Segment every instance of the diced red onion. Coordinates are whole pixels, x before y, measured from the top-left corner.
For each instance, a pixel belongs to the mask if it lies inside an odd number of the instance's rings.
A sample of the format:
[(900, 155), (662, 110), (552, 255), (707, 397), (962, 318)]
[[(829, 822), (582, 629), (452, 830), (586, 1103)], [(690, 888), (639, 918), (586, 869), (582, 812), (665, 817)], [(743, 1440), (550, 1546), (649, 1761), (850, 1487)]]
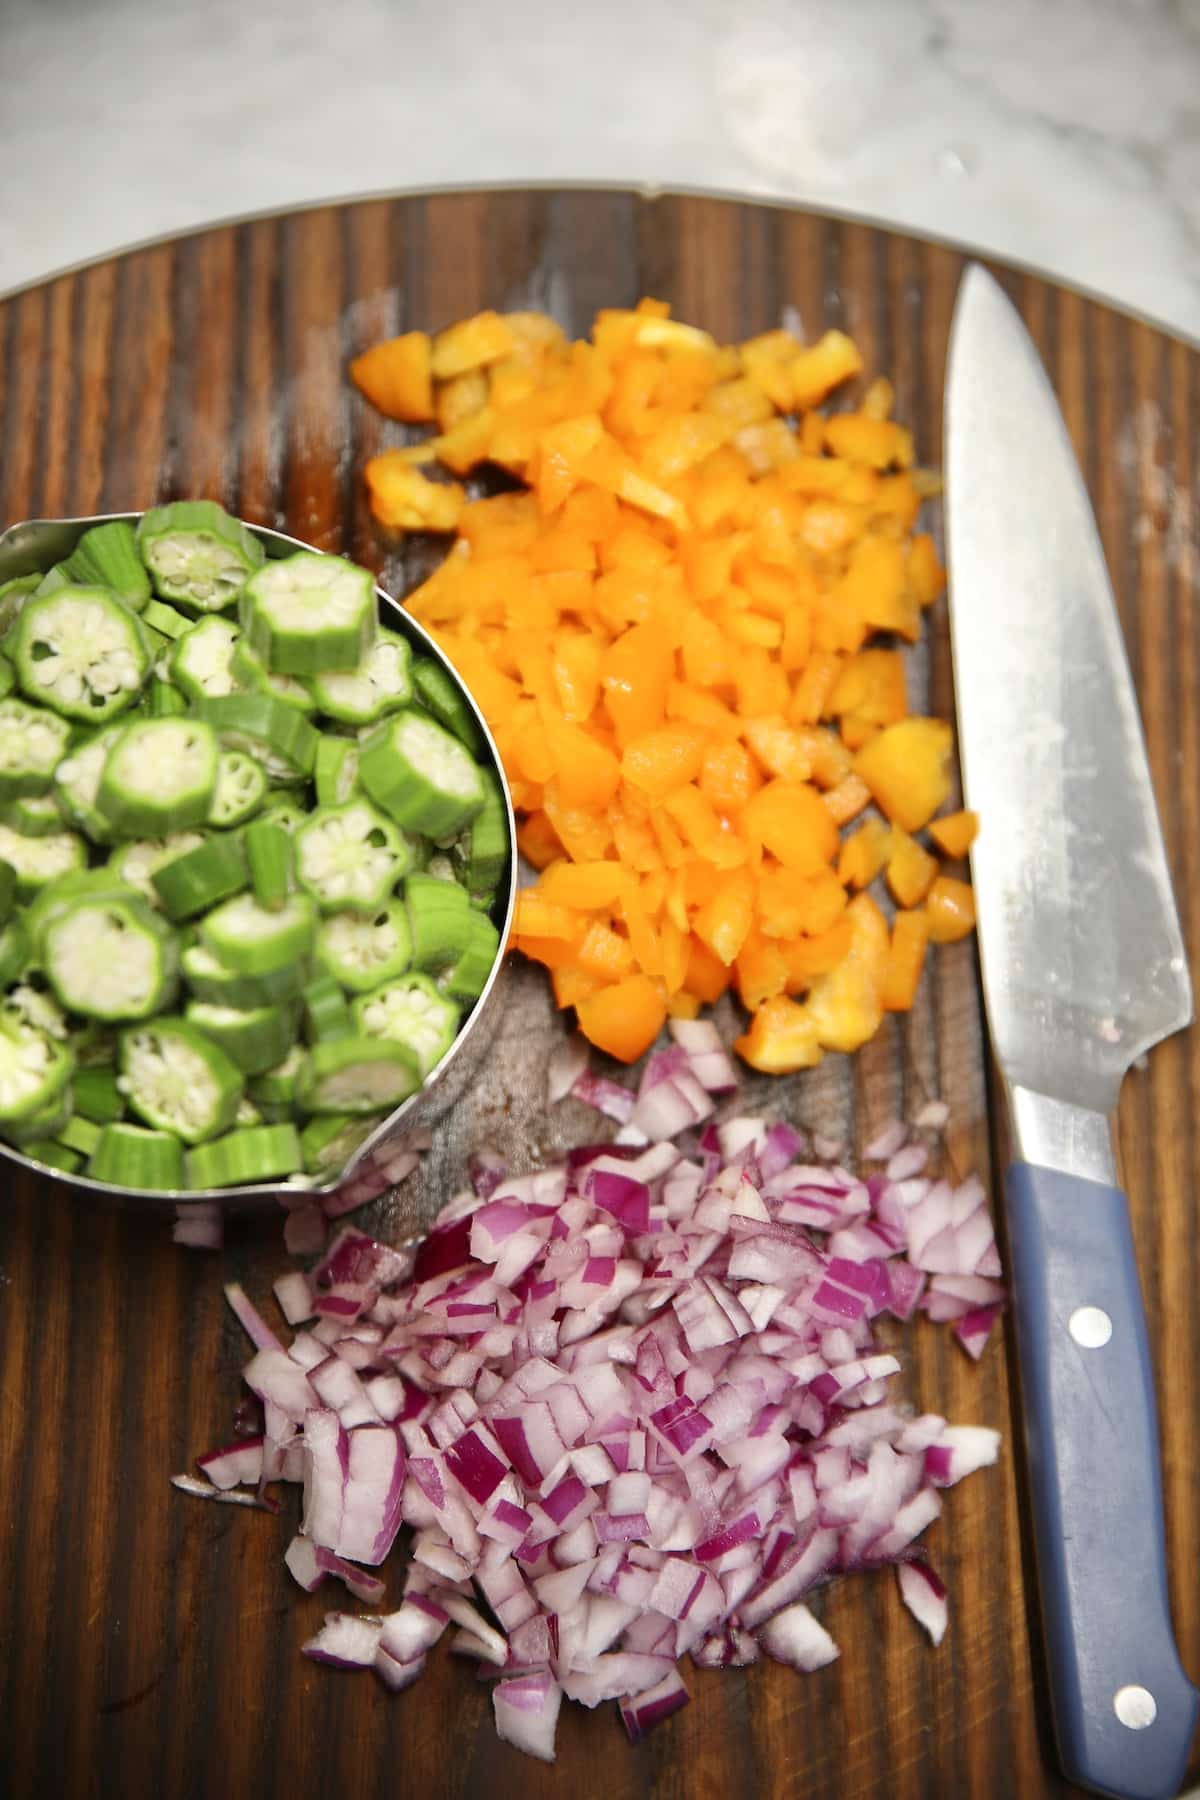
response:
[(763, 1646), (775, 1660), (805, 1671), (812, 1671), (827, 1665), (839, 1656), (839, 1649), (830, 1635), (804, 1604), (794, 1603), (774, 1615), (762, 1629), (760, 1635)]
[(492, 1692), (496, 1732), (501, 1739), (547, 1763), (555, 1760), (555, 1732), (563, 1691), (548, 1673), (539, 1673), (499, 1682)]
[(302, 1647), (304, 1654), (317, 1661), (342, 1669), (367, 1668), (374, 1666), (376, 1652), (382, 1631), (379, 1619), (337, 1613), (327, 1614), (323, 1628)]
[(220, 1207), (215, 1203), (193, 1201), (176, 1205), (173, 1232), (173, 1241), (191, 1248), (221, 1250), (224, 1240), (223, 1217)]
[(255, 1437), (242, 1437), (231, 1444), (197, 1458), (197, 1466), (203, 1475), (218, 1488), (229, 1489), (239, 1485), (254, 1485), (261, 1479), (263, 1464), (263, 1439), (261, 1434)]
[(619, 1702), (622, 1719), (631, 1742), (638, 1742), (655, 1726), (687, 1704), (690, 1697), (677, 1669), (673, 1668), (662, 1680), (636, 1697), (626, 1697)]
[(927, 1564), (914, 1560), (896, 1564), (898, 1584), (903, 1601), (913, 1615), (924, 1628), (935, 1646), (943, 1640), (948, 1620), (946, 1589), (940, 1579)]

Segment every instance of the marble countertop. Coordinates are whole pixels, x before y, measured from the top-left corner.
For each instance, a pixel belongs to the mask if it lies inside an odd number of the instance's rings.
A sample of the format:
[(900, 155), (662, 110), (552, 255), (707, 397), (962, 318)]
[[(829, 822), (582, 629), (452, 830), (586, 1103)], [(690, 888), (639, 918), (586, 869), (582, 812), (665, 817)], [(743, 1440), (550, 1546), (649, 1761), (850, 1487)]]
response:
[(0, 118), (0, 290), (138, 240), (234, 214), (375, 190), (497, 181), (588, 179), (650, 187), (708, 187), (841, 209), (972, 244), (1078, 283), (1191, 335), (1200, 336), (1200, 0), (840, 0), (610, 0), (594, 8), (524, 0), (480, 0), (343, 0), (337, 9), (274, 0), (0, 0), (0, 56), (7, 80)]

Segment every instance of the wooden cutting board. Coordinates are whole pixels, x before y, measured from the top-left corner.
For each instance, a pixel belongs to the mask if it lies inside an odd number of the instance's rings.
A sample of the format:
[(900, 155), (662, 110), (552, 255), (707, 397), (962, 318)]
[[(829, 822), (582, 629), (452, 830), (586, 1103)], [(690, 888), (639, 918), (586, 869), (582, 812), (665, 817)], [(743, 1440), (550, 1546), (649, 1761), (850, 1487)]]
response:
[[(283, 1262), (278, 1220), (234, 1228), (223, 1256), (174, 1249), (167, 1221), (5, 1176), (0, 1212), (0, 1792), (10, 1796), (389, 1797), (604, 1795), (995, 1800), (1058, 1794), (1026, 1605), (1030, 1591), (1005, 1345), (972, 1367), (943, 1330), (922, 1323), (909, 1336), (912, 1393), (927, 1407), (1004, 1431), (1003, 1467), (957, 1489), (927, 1542), (951, 1589), (951, 1629), (938, 1653), (925, 1644), (886, 1573), (841, 1582), (817, 1602), (843, 1656), (809, 1678), (774, 1666), (687, 1676), (694, 1703), (635, 1750), (612, 1712), (564, 1708), (554, 1771), (494, 1741), (487, 1688), (442, 1651), (417, 1689), (392, 1697), (372, 1678), (318, 1670), (298, 1653), (332, 1599), (300, 1594), (279, 1562), (294, 1520), (183, 1499), (166, 1478), (227, 1434), (246, 1346), (221, 1300), (221, 1282), (236, 1277), (263, 1300)], [(793, 306), (809, 335), (840, 325), (862, 345), (869, 371), (889, 373), (923, 461), (938, 460), (946, 332), (963, 258), (953, 250), (857, 224), (719, 200), (541, 189), (378, 200), (229, 225), (92, 265), (0, 302), (0, 519), (107, 511), (197, 494), (378, 567), (394, 592), (414, 573), (382, 552), (364, 506), (358, 470), (388, 430), (346, 383), (346, 359), (383, 335), (441, 325), (484, 306), (550, 308), (570, 331), (584, 332), (595, 309), (652, 293), (725, 340), (771, 327)], [(1200, 944), (1200, 612), (1196, 474), (1200, 356), (1144, 325), (1029, 275), (999, 270), (1046, 357), (1088, 478), (1117, 587), (1186, 934)], [(1125, 1084), (1121, 1137), (1159, 1375), (1172, 1596), (1185, 1664), (1200, 1677), (1200, 1329), (1194, 1213), (1200, 1146), (1200, 1037), (1185, 1033)], [(863, 1141), (874, 1124), (934, 1093), (953, 1106), (949, 1163), (990, 1173), (994, 1106), (988, 1083), (973, 945), (939, 954), (912, 1017), (893, 1021), (861, 1056), (750, 1096)], [(455, 1187), (473, 1136), (506, 1145), (520, 1165), (589, 1127), (581, 1108), (540, 1118), (538, 1055), (557, 1029), (537, 972), (516, 973), (487, 1079), (444, 1126), (422, 1176), (374, 1214), (382, 1230), (411, 1231)], [(952, 705), (944, 604), (935, 611), (927, 677), (935, 709)]]

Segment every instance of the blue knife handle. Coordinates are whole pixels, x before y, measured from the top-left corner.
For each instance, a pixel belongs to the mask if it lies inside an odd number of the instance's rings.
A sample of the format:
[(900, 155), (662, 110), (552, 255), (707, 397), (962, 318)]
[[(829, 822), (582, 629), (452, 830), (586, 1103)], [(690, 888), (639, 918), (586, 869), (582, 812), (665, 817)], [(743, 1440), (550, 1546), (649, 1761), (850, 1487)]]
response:
[(1055, 1734), (1064, 1772), (1075, 1783), (1124, 1800), (1169, 1800), (1182, 1784), (1200, 1698), (1180, 1665), (1169, 1613), (1156, 1404), (1147, 1336), (1126, 1198), (1119, 1189), (1018, 1161), (1008, 1170), (1007, 1205), (1010, 1255), (1041, 1602)]

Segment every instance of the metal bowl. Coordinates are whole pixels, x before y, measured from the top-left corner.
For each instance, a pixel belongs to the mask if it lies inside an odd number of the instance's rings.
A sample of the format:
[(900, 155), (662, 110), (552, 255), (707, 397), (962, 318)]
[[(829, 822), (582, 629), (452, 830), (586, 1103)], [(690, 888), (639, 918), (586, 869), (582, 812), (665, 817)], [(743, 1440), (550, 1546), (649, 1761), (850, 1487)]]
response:
[[(469, 690), (433, 639), (392, 597), (376, 587), (380, 613), (390, 629), (403, 634), (420, 654), (435, 659), (453, 680), (475, 718), (505, 799), (509, 849), (508, 864), (492, 915), (500, 935), (500, 949), (482, 993), (463, 1022), (457, 1037), (417, 1090), (369, 1134), (337, 1173), (319, 1180), (304, 1175), (236, 1188), (163, 1190), (124, 1189), (47, 1167), (0, 1140), (0, 1156), (37, 1176), (112, 1199), (176, 1208), (199, 1203), (245, 1209), (303, 1194), (316, 1197), (332, 1193), (379, 1163), (391, 1141), (421, 1125), (428, 1125), (452, 1106), (474, 1077), (498, 1022), (504, 948), (511, 924), (516, 888), (515, 822), (500, 757), (485, 720)], [(143, 515), (138, 511), (69, 519), (28, 521), (12, 526), (0, 536), (0, 583), (33, 571), (44, 571), (70, 554), (84, 530), (116, 518), (136, 524)], [(246, 522), (271, 559), (313, 548), (290, 535)]]

